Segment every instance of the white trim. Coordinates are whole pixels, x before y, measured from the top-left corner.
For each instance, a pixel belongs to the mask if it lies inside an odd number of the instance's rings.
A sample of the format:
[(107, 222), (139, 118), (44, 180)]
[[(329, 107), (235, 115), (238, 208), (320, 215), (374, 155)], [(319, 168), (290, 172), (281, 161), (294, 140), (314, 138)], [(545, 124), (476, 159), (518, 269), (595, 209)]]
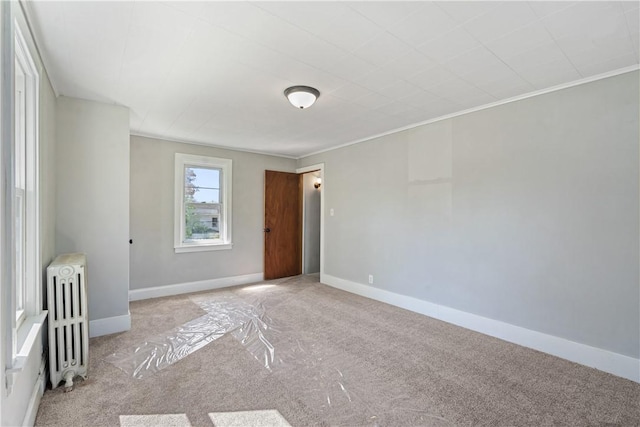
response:
[(43, 356), (39, 372), (39, 375), (33, 388), (29, 402), (22, 424), (22, 426), (32, 426), (34, 425), (39, 405), (44, 392), (46, 388), (47, 375), (46, 374), (46, 360)]
[(306, 200), (306, 189), (304, 185), (304, 174), (302, 174), (302, 192), (301, 197), (302, 209), (301, 226), (300, 224), (301, 232), (301, 273), (305, 275), (305, 258), (306, 254), (305, 243), (306, 232), (305, 228), (306, 221), (307, 209), (305, 198)]
[(174, 252), (177, 253), (202, 252), (205, 251), (230, 250), (234, 245), (230, 243), (226, 244), (222, 243), (208, 244), (198, 244), (196, 243), (191, 245), (185, 244), (174, 248)]
[(25, 125), (26, 129), (25, 140), (25, 173), (26, 177), (25, 190), (26, 215), (24, 219), (26, 225), (25, 248), (26, 252), (25, 279), (26, 283), (24, 308), (26, 317), (40, 314), (42, 305), (41, 298), (42, 281), (40, 253), (40, 202), (39, 179), (40, 166), (39, 159), (39, 91), (40, 75), (19, 25), (16, 19), (15, 24), (15, 57), (24, 69), (25, 109)]
[[(3, 55), (2, 61), (7, 70), (8, 81), (3, 80), (3, 92), (10, 86), (10, 94), (4, 93), (3, 100), (10, 105), (2, 105), (3, 111), (2, 125), (8, 129), (9, 151), (3, 153), (4, 177), (9, 177), (9, 181), (2, 198), (4, 226), (8, 223), (11, 231), (3, 228), (8, 244), (1, 249), (7, 251), (2, 260), (2, 268), (9, 267), (8, 282), (14, 284), (9, 287), (9, 302), (10, 312), (4, 315), (10, 317), (9, 322), (2, 327), (10, 330), (10, 335), (6, 341), (7, 345), (4, 363), (8, 377), (5, 385), (11, 385), (14, 374), (22, 370), (26, 358), (20, 352), (18, 335), (20, 331), (31, 330), (22, 328), (29, 318), (38, 319), (41, 312), (41, 299), (42, 279), (40, 258), (39, 155), (39, 85), (40, 75), (34, 62), (28, 45), (23, 36), (20, 24), (15, 17), (9, 27), (11, 34), (7, 40), (10, 46), (5, 53), (10, 59)], [(8, 255), (15, 252), (16, 245), (15, 220), (15, 165), (16, 151), (15, 103), (14, 82), (16, 61), (23, 70), (25, 81), (25, 132), (23, 157), (25, 178), (24, 187), (25, 211), (23, 220), (25, 224), (24, 246), (25, 256), (23, 302), (24, 316), (16, 318), (16, 293), (18, 292), (15, 274), (10, 271), (15, 268), (15, 256)], [(23, 337), (33, 338), (23, 333)], [(5, 123), (9, 117), (11, 123)], [(1, 37), (7, 37), (5, 32)], [(10, 386), (6, 388), (10, 393)]]
[(172, 139), (169, 137), (156, 135), (149, 133), (140, 132), (132, 129), (129, 134), (133, 136), (164, 141), (176, 143), (187, 144), (206, 147), (235, 152), (241, 152), (268, 156), (280, 158), (284, 158), (296, 160), (302, 158), (294, 156), (281, 154), (276, 154), (268, 152), (241, 148), (221, 145), (212, 144), (190, 140), (184, 140)]
[(16, 353), (16, 357), (24, 357), (25, 359), (29, 356), (34, 345), (37, 340), (41, 339), (43, 326), (48, 312), (44, 309), (39, 315), (27, 317), (21, 326), (18, 330), (18, 334), (17, 341), (18, 345)]
[(11, 383), (13, 376), (5, 371), (13, 366), (13, 352), (16, 347), (13, 326), (15, 322), (14, 289), (13, 291), (12, 255), (14, 248), (12, 240), (14, 229), (12, 221), (13, 209), (12, 185), (7, 185), (7, 179), (14, 175), (13, 162), (13, 100), (14, 92), (11, 69), (14, 63), (14, 48), (13, 21), (11, 17), (12, 4), (8, 2), (1, 2), (0, 7), (0, 67), (4, 72), (0, 76), (0, 136), (3, 142), (0, 146), (0, 171), (2, 171), (2, 185), (0, 189), (0, 284), (0, 333), (3, 344), (0, 356), (0, 424), (2, 424), (2, 415), (8, 411), (4, 406), (4, 398), (11, 393)]
[(25, 319), (18, 331), (16, 335), (17, 349), (10, 366), (3, 372), (6, 376), (7, 386), (10, 393), (17, 381), (17, 377), (27, 366), (28, 360), (32, 355), (34, 346), (42, 340), (42, 335), (43, 325), (47, 315), (47, 311), (44, 311), (37, 316), (32, 316)]
[(530, 98), (549, 93), (607, 78), (635, 71), (640, 69), (640, 65), (633, 65), (627, 67), (574, 81), (535, 91), (487, 104), (456, 112), (424, 121), (391, 130), (357, 140), (309, 153), (299, 157), (299, 159), (343, 148), (375, 139), (421, 126), (479, 111)]
[(264, 273), (254, 273), (245, 275), (235, 276), (191, 282), (137, 289), (129, 290), (129, 300), (132, 301), (169, 296), (216, 289), (252, 283), (261, 282), (264, 280)]
[[(199, 155), (192, 155), (180, 153), (175, 153), (174, 188), (174, 249), (176, 253), (195, 252), (213, 250), (225, 250), (232, 249), (232, 184), (233, 176), (232, 167), (233, 161), (229, 159)], [(218, 223), (220, 238), (197, 242), (185, 242), (185, 199), (184, 195), (185, 181), (185, 169), (190, 166), (220, 169), (220, 198), (219, 202), (221, 206)]]
[(543, 352), (640, 383), (640, 360), (631, 357), (528, 329), (455, 309), (412, 297), (399, 294), (325, 274), (321, 281), (333, 287), (409, 310), (491, 336)]
[(320, 163), (311, 165), (296, 169), (296, 173), (301, 174), (314, 171), (319, 171), (322, 185), (320, 189), (320, 264), (320, 274), (321, 282), (324, 272), (324, 266), (325, 254), (324, 250), (325, 244), (324, 233), (325, 227), (324, 210), (325, 202), (326, 182), (324, 174), (324, 163)]
[(302, 174), (310, 172), (318, 171), (322, 171), (324, 167), (324, 163), (319, 163), (321, 164), (311, 165), (296, 169), (296, 173), (298, 174)]
[(131, 317), (129, 312), (127, 315), (116, 316), (112, 317), (92, 320), (89, 323), (89, 334), (90, 338), (121, 332), (127, 331), (131, 329)]

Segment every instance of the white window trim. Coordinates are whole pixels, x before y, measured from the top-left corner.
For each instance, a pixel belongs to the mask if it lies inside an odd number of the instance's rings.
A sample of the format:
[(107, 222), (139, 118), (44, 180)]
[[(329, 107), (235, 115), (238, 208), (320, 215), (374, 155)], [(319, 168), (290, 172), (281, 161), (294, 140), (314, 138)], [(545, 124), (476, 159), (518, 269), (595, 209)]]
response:
[(27, 232), (25, 240), (26, 257), (25, 276), (26, 283), (25, 306), (26, 317), (38, 316), (41, 311), (41, 275), (40, 271), (39, 218), (39, 137), (38, 132), (39, 114), (39, 74), (17, 21), (15, 27), (15, 55), (25, 71), (25, 92), (26, 104), (25, 109), (26, 131), (26, 146), (25, 150), (26, 170), (25, 196), (26, 202), (26, 228)]
[[(174, 216), (174, 247), (175, 253), (195, 252), (232, 249), (232, 160), (205, 156), (176, 153), (175, 160), (174, 181), (175, 179), (174, 200), (175, 211)], [(184, 166), (197, 166), (222, 169), (222, 181), (221, 185), (222, 195), (222, 210), (221, 214), (222, 220), (219, 226), (221, 236), (220, 240), (184, 243), (184, 226), (185, 222), (184, 211)]]
[[(25, 89), (26, 101), (25, 110), (26, 132), (25, 157), (26, 177), (25, 188), (26, 214), (24, 219), (26, 223), (25, 247), (26, 253), (25, 280), (26, 286), (25, 293), (24, 312), (17, 316), (16, 303), (18, 289), (15, 280), (15, 272), (11, 272), (10, 309), (12, 314), (10, 323), (11, 335), (10, 360), (5, 371), (7, 375), (7, 390), (10, 394), (16, 376), (24, 369), (25, 363), (33, 348), (47, 312), (42, 309), (41, 295), (42, 289), (40, 242), (39, 181), (39, 73), (17, 19), (13, 23), (12, 40), (13, 44), (11, 65), (18, 61), (25, 72)], [(15, 186), (13, 181), (15, 177), (14, 162), (13, 157), (7, 174), (11, 177), (11, 190), (3, 202), (3, 214), (12, 218), (11, 247), (15, 252)], [(10, 111), (3, 111), (3, 123), (11, 122), (11, 141), (15, 145), (15, 108), (13, 103), (4, 106), (10, 107)], [(14, 255), (9, 258), (3, 255), (3, 268), (8, 267), (13, 271)], [(15, 70), (11, 69), (11, 81), (15, 79)], [(11, 82), (11, 98), (15, 103), (13, 93), (14, 89)], [(16, 154), (12, 148), (12, 157)]]

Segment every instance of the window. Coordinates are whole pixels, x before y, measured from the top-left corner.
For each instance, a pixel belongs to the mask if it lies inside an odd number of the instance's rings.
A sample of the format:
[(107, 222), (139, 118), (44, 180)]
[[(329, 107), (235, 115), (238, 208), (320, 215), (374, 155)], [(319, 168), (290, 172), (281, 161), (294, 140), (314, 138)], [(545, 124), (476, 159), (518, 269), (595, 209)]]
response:
[(15, 327), (17, 331), (27, 317), (40, 314), (40, 289), (41, 285), (39, 235), (38, 175), (38, 76), (35, 65), (17, 24), (15, 38), (13, 124), (14, 122), (12, 218), (14, 234), (13, 255), (15, 320)]
[(175, 158), (175, 207), (174, 248), (176, 253), (213, 250), (231, 249), (231, 199), (232, 161), (228, 159), (191, 155), (176, 153)]
[(16, 321), (18, 325), (24, 320), (25, 314), (26, 286), (25, 273), (26, 257), (25, 248), (26, 244), (25, 240), (27, 232), (26, 227), (26, 162), (25, 156), (26, 152), (26, 116), (25, 103), (26, 99), (25, 88), (25, 72), (17, 57), (15, 61), (14, 108), (14, 118), (15, 122), (14, 135), (14, 169), (15, 175), (14, 179), (15, 193), (14, 203), (15, 243), (15, 269), (16, 297)]

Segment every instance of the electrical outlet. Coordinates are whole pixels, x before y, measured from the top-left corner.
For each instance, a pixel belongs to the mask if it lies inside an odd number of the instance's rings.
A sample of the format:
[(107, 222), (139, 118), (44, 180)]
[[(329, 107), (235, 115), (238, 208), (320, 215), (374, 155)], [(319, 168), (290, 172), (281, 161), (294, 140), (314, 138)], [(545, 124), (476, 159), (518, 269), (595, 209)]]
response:
[(332, 207), (330, 210), (330, 216), (334, 216), (334, 210)]
[(370, 275), (369, 274), (368, 279), (369, 284), (373, 284), (373, 275)]

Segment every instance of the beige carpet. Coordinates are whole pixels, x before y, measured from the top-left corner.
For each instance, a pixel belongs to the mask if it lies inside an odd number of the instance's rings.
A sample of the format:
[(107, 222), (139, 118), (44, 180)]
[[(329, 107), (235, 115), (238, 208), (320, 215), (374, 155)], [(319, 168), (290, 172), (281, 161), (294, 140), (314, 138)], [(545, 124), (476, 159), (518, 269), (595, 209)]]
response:
[[(329, 425), (445, 426), (456, 425), (516, 426), (568, 425), (640, 425), (640, 384), (378, 302), (343, 292), (318, 283), (316, 277), (302, 276), (267, 283), (275, 286), (245, 287), (131, 303), (132, 331), (91, 339), (89, 380), (79, 383), (74, 391), (65, 394), (61, 388), (45, 392), (37, 415), (36, 426), (119, 426), (121, 418), (137, 423), (145, 417), (126, 417), (139, 415), (182, 414), (192, 426), (213, 426), (210, 413), (249, 411), (277, 411), (292, 426)], [(245, 345), (229, 333), (175, 363), (144, 378), (135, 379), (104, 360), (108, 355), (141, 345), (146, 340), (206, 314), (196, 302), (231, 294), (248, 302), (262, 301), (266, 316), (268, 345), (272, 345), (276, 361), (266, 370), (264, 360), (255, 359), (257, 344)]]

